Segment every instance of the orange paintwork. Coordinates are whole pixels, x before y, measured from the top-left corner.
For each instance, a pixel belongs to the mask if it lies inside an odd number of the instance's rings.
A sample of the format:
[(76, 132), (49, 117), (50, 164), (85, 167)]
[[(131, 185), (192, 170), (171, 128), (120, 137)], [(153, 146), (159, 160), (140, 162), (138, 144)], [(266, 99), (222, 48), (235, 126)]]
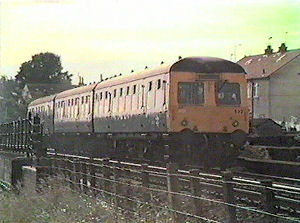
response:
[[(188, 73), (182, 72), (180, 73), (175, 73), (171, 74), (170, 91), (170, 109), (169, 130), (172, 132), (179, 132), (185, 129), (190, 129), (197, 132), (216, 133), (231, 133), (238, 129), (248, 133), (249, 131), (249, 120), (247, 100), (247, 83), (244, 75), (238, 74), (231, 74), (227, 73), (221, 74), (221, 81), (225, 80), (230, 83), (239, 83), (241, 92), (241, 106), (231, 106), (217, 105), (216, 92), (216, 84), (219, 80), (209, 80), (199, 81), (204, 83), (204, 95), (205, 101), (203, 105), (190, 106), (188, 105), (182, 105), (178, 104), (177, 95), (178, 97), (178, 82), (196, 82), (198, 75), (194, 73)], [(238, 120), (239, 126), (234, 127), (233, 123)], [(183, 126), (181, 122), (187, 120), (187, 125)]]

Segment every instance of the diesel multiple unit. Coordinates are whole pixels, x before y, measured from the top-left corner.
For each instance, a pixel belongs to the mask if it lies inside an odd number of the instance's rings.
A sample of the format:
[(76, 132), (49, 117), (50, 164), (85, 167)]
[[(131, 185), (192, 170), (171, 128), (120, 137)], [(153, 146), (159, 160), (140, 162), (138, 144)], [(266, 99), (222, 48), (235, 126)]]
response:
[(242, 146), (249, 130), (249, 118), (247, 102), (247, 84), (243, 68), (237, 64), (223, 59), (208, 57), (188, 57), (169, 65), (162, 65), (155, 69), (146, 69), (142, 72), (125, 76), (121, 76), (94, 84), (65, 91), (58, 94), (37, 99), (29, 105), (28, 112), (34, 115), (38, 114), (44, 125), (44, 134), (49, 135), (51, 146), (60, 151), (79, 154), (92, 153), (97, 156), (114, 156), (159, 159), (167, 156), (177, 159), (196, 162), (199, 160), (211, 163), (223, 162), (237, 152), (238, 147)]

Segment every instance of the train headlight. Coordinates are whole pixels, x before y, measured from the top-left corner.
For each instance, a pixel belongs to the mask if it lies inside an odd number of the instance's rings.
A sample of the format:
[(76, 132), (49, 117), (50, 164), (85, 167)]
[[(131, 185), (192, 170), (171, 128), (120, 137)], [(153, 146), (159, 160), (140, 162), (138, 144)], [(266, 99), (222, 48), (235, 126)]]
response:
[(184, 119), (185, 120), (181, 121), (181, 125), (185, 127), (186, 126), (188, 125), (188, 121)]
[(236, 120), (232, 122), (232, 126), (234, 127), (238, 127), (239, 126), (239, 122)]

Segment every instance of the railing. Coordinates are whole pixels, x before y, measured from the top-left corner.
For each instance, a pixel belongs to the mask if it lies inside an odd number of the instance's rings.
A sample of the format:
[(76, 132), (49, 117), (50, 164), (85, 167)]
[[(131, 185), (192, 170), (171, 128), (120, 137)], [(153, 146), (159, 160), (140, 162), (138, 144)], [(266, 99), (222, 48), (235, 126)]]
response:
[[(42, 158), (38, 167), (38, 175), (42, 178), (46, 175), (57, 175), (65, 180), (69, 184), (71, 189), (78, 190), (91, 194), (97, 197), (100, 194), (110, 197), (117, 210), (126, 210), (131, 209), (131, 213), (139, 206), (144, 205), (149, 208), (168, 211), (171, 215), (174, 222), (184, 222), (188, 220), (204, 222), (244, 222), (243, 216), (249, 216), (253, 218), (259, 216), (260, 218), (251, 222), (259, 222), (267, 220), (270, 222), (282, 221), (287, 222), (300, 222), (300, 187), (280, 187), (270, 180), (263, 180), (259, 181), (251, 180), (244, 180), (233, 177), (232, 172), (223, 172), (222, 175), (213, 175), (202, 173), (196, 169), (188, 171), (179, 170), (177, 164), (173, 163), (167, 164), (167, 168), (162, 168), (146, 165), (148, 164), (133, 164), (115, 161), (111, 161), (107, 159), (91, 159), (80, 157), (72, 157), (58, 154)], [(209, 209), (218, 210), (223, 213), (219, 218), (209, 213), (207, 213)]]
[(0, 124), (0, 150), (6, 150), (10, 151), (17, 152), (27, 153), (28, 155), (36, 152), (34, 149), (36, 144), (40, 143), (42, 140), (42, 126), (40, 123), (40, 119), (37, 115), (31, 119), (21, 119), (8, 123)]

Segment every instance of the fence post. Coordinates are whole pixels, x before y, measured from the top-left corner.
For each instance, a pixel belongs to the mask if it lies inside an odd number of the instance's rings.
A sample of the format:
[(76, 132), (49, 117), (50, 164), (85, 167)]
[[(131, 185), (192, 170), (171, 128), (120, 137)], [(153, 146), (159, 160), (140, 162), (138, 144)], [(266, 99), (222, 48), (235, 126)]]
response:
[(96, 173), (95, 169), (94, 160), (93, 158), (90, 158), (90, 163), (89, 167), (90, 165), (89, 171), (90, 169), (90, 177), (91, 175), (90, 183), (92, 194), (95, 196), (97, 194), (96, 181)]
[(200, 180), (196, 178), (199, 177), (199, 172), (201, 172), (197, 169), (193, 169), (189, 171), (190, 173), (190, 182), (191, 192), (194, 198), (192, 198), (193, 210), (193, 214), (197, 216), (201, 216), (202, 210), (202, 203), (200, 199), (194, 197), (197, 197), (201, 197), (201, 189), (199, 181)]
[(15, 121), (13, 121), (13, 133), (12, 131), (13, 138), (12, 136), (13, 140), (12, 143), (12, 147), (15, 152), (16, 148), (16, 136), (17, 126), (17, 122)]
[(148, 166), (147, 164), (142, 164), (141, 167), (142, 169), (141, 174), (142, 186), (144, 187), (143, 190), (143, 198), (145, 202), (149, 202), (151, 199), (151, 195), (148, 190), (149, 186), (149, 173), (147, 172)]
[(168, 195), (169, 205), (172, 210), (172, 217), (174, 222), (178, 223), (182, 222), (180, 215), (175, 211), (179, 210), (180, 203), (178, 197), (178, 195), (172, 193), (178, 193), (179, 191), (179, 184), (178, 177), (174, 175), (178, 173), (178, 165), (175, 163), (167, 163), (167, 177)]
[(73, 160), (69, 159), (68, 158), (67, 165), (67, 169), (69, 182), (70, 188), (74, 190), (75, 188), (75, 183), (73, 171)]
[(119, 182), (119, 169), (118, 169), (120, 166), (118, 161), (113, 167), (113, 177), (114, 181), (113, 186), (114, 202), (116, 212), (117, 211), (119, 206), (119, 199), (118, 194), (120, 191), (120, 186), (118, 180)]
[(42, 137), (41, 127), (40, 118), (37, 116), (35, 116), (33, 122), (33, 133), (32, 131), (33, 137), (33, 149), (35, 153), (36, 157), (37, 164), (36, 169), (36, 180), (37, 185), (40, 185), (45, 172), (45, 167), (46, 163), (44, 159), (42, 158), (46, 156), (46, 151), (43, 146)]
[(17, 152), (20, 152), (19, 147), (20, 149), (20, 120), (19, 118), (16, 122), (16, 128), (15, 137), (16, 139), (15, 148)]
[[(261, 185), (264, 186), (263, 193), (262, 191), (263, 199), (263, 203), (264, 211), (268, 212), (269, 213), (274, 214), (275, 212), (275, 199), (273, 191), (269, 188), (272, 187), (272, 180), (268, 179), (261, 181)], [(267, 218), (270, 222), (272, 221), (272, 217), (268, 216), (266, 216), (266, 220)]]
[[(232, 173), (230, 171), (226, 171), (224, 172), (223, 173), (223, 181), (224, 179), (223, 188), (224, 202), (227, 203), (225, 207), (226, 213), (226, 222), (231, 223), (235, 223), (237, 222), (236, 213), (236, 209), (233, 205), (235, 204), (234, 193), (232, 181), (232, 177), (233, 177)], [(231, 204), (232, 205), (227, 205), (227, 204)]]
[[(110, 184), (111, 182), (107, 180), (104, 179), (110, 179), (111, 172), (110, 170), (109, 163), (109, 159), (103, 159), (103, 166), (102, 171), (104, 180), (103, 181), (103, 185), (104, 191), (110, 192), (111, 191), (110, 188)], [(106, 195), (105, 193), (104, 195)]]
[(88, 175), (87, 168), (86, 160), (85, 159), (82, 163), (81, 161), (81, 166), (82, 178), (83, 192), (86, 193), (87, 193), (88, 189), (88, 180), (87, 173)]
[(76, 159), (75, 161), (74, 159), (73, 165), (73, 169), (75, 174), (73, 175), (75, 175), (74, 179), (76, 183), (76, 189), (80, 191), (82, 190), (81, 185), (81, 181), (80, 166), (80, 161)]

